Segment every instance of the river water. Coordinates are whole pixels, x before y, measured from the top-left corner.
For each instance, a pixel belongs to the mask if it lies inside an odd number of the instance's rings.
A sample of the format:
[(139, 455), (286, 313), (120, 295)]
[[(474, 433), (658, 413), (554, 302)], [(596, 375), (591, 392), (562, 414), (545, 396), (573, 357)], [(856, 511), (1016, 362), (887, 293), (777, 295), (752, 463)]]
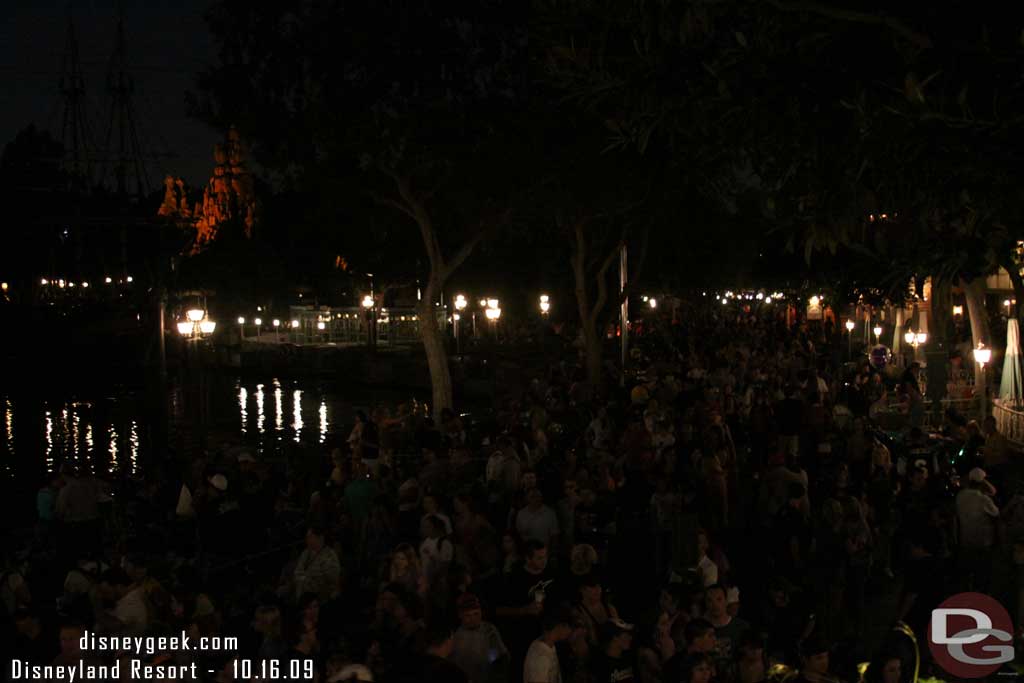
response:
[[(75, 462), (98, 476), (111, 479), (144, 475), (155, 451), (154, 432), (159, 421), (143, 387), (125, 382), (91, 382), (48, 385), (0, 385), (0, 491), (6, 508), (17, 507), (16, 517), (30, 509), (35, 490), (66, 461)], [(328, 448), (331, 441), (346, 437), (352, 426), (355, 410), (412, 399), (412, 395), (350, 386), (342, 382), (269, 376), (260, 377), (225, 374), (186, 377), (172, 382), (166, 397), (169, 420), (169, 449), (189, 453), (204, 445), (211, 450), (226, 445), (243, 445), (258, 458), (276, 459), (297, 448), (310, 452)]]

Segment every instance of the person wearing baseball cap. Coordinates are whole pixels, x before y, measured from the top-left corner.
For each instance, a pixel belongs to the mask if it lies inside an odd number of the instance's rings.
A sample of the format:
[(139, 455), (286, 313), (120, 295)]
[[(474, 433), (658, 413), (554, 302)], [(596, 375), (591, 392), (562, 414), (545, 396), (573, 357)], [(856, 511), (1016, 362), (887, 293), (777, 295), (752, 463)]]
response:
[(632, 683), (637, 680), (634, 654), (632, 650), (634, 626), (625, 622), (618, 618), (611, 618), (602, 625), (602, 631), (604, 647), (601, 651), (594, 654), (590, 666), (591, 680), (595, 683)]
[(986, 471), (977, 467), (970, 470), (968, 476), (968, 486), (959, 492), (956, 497), (956, 505), (959, 533), (960, 556), (963, 563), (962, 576), (970, 582), (971, 589), (980, 592), (986, 592), (991, 571), (992, 552), (995, 541), (996, 521), (999, 516), (999, 510), (993, 499), (996, 493), (995, 487), (988, 481)]

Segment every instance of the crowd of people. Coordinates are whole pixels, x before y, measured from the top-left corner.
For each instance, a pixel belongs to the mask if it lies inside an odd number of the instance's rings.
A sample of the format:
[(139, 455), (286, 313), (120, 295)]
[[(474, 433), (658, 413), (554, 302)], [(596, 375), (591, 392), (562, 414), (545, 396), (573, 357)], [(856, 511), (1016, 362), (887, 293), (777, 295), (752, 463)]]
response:
[[(445, 411), (435, 422), (415, 403), (358, 414), (353, 431), (324, 452), (272, 463), (237, 448), (150, 467), (146, 479), (114, 492), (70, 461), (38, 493), (38, 524), (23, 549), (7, 545), (0, 580), (7, 656), (40, 666), (144, 657), (147, 662), (197, 666), (200, 678), (222, 682), (273, 677), (270, 670), (316, 681), (523, 683), (754, 683), (767, 680), (854, 681), (864, 661), (868, 681), (909, 681), (915, 657), (901, 622), (922, 640), (931, 609), (951, 594), (969, 589), (993, 594), (1018, 614), (1024, 564), (1024, 489), (1018, 487), (1012, 452), (990, 417), (979, 425), (951, 411), (926, 427), (916, 371), (834, 361), (844, 344), (830, 327), (814, 323), (791, 326), (776, 317), (695, 308), (677, 322), (650, 325), (633, 349), (630, 379), (620, 388), (616, 368), (601, 386), (591, 386), (571, 346), (515, 395), (498, 394), (488, 414)], [(84, 633), (140, 637), (187, 633), (192, 638), (233, 638), (216, 650), (97, 651), (81, 647)], [(878, 430), (871, 410), (884, 396), (898, 396), (907, 409), (904, 427)]]

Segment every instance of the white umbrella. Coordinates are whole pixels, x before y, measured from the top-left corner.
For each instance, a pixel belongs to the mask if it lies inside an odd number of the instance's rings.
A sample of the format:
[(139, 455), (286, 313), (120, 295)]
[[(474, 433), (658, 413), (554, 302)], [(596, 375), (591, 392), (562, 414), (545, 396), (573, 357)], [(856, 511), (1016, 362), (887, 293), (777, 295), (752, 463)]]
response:
[(1007, 331), (1007, 341), (1004, 359), (1002, 378), (1000, 384), (999, 397), (1002, 402), (1011, 405), (1019, 405), (1024, 397), (1024, 387), (1022, 383), (1021, 354), (1018, 321), (1012, 317), (1008, 320)]

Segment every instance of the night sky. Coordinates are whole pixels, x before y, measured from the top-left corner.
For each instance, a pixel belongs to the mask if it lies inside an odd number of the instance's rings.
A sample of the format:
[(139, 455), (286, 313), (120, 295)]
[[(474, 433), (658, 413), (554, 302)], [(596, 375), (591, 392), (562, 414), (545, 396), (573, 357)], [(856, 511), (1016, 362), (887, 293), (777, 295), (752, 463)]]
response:
[[(51, 132), (59, 140), (63, 107), (59, 86), (62, 56), (66, 42), (69, 4), (76, 27), (85, 81), (89, 122), (95, 144), (103, 149), (109, 120), (110, 99), (105, 90), (105, 74), (114, 43), (118, 1), (114, 0), (59, 1), (51, 0), (5, 0), (0, 6), (0, 77), (5, 85), (0, 90), (0, 145), (6, 145), (21, 129), (32, 123)], [(218, 137), (214, 131), (186, 116), (183, 92), (193, 87), (193, 74), (214, 58), (214, 48), (202, 16), (208, 0), (123, 0), (128, 61), (136, 85), (136, 113), (142, 145), (151, 153), (174, 156), (149, 162), (150, 183), (159, 188), (166, 173), (182, 176), (193, 186), (204, 184), (212, 168), (212, 146)]]

